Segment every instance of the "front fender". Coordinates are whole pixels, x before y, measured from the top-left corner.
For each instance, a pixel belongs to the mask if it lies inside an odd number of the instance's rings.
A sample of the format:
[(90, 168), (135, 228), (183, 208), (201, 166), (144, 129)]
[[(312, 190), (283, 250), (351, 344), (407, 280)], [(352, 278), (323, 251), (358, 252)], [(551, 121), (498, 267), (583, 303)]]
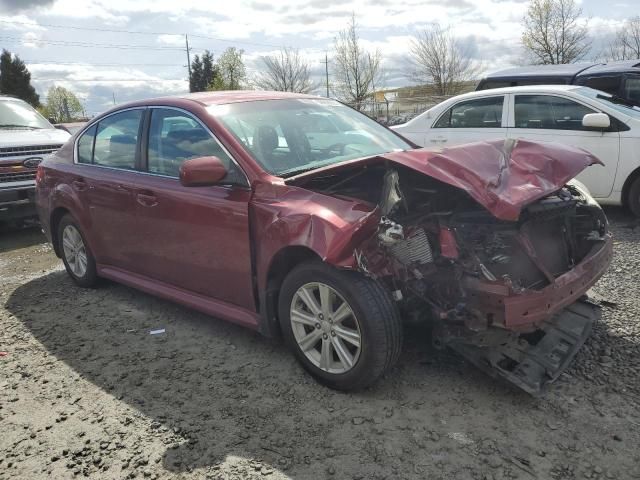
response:
[(353, 269), (357, 266), (354, 250), (370, 236), (374, 233), (380, 218), (380, 213), (377, 206), (355, 199), (336, 198), (296, 187), (283, 185), (276, 188), (277, 192), (266, 193), (257, 188), (251, 205), (252, 225), (256, 271), (259, 290), (265, 291), (269, 269), (276, 255), (284, 248), (292, 246), (306, 247), (314, 252), (324, 261), (340, 268)]

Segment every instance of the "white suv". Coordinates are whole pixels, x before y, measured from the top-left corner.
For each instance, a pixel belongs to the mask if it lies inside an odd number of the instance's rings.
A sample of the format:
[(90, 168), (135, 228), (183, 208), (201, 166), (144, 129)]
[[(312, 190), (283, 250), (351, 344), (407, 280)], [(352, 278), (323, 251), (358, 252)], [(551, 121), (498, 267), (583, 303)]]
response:
[(36, 170), (39, 163), (47, 156), (59, 149), (67, 140), (70, 136), (68, 132), (54, 128), (51, 124), (26, 102), (16, 98), (5, 96), (0, 96), (0, 221), (16, 220), (36, 215), (34, 200)]
[(391, 128), (421, 146), (442, 148), (446, 146), (492, 139), (519, 138), (540, 142), (556, 142), (583, 148), (599, 158), (604, 165), (585, 169), (577, 178), (589, 189), (594, 198), (603, 204), (622, 204), (628, 206), (636, 216), (640, 216), (640, 110), (621, 99), (588, 87), (557, 85), (542, 86), (538, 85), (477, 91), (448, 99), (406, 123)]

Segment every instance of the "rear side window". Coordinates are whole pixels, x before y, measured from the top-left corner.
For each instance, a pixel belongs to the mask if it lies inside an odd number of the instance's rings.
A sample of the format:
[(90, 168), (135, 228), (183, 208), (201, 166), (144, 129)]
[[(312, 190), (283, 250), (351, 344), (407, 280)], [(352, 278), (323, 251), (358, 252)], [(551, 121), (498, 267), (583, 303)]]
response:
[(138, 109), (121, 112), (111, 115), (98, 123), (97, 132), (94, 143), (93, 164), (115, 168), (130, 169), (135, 169), (137, 146), (141, 120), (143, 114), (143, 110)]
[(93, 153), (94, 140), (97, 126), (95, 125), (90, 128), (79, 138), (78, 143), (78, 163), (92, 163)]
[(621, 76), (620, 75), (616, 76), (611, 76), (589, 77), (585, 79), (581, 79), (578, 83), (589, 87), (594, 89), (603, 91), (612, 94), (618, 94), (620, 86), (621, 80)]
[(635, 77), (630, 77), (625, 80), (624, 91), (624, 98), (628, 99), (637, 105), (640, 105), (640, 76)]
[(455, 105), (448, 110), (438, 119), (433, 128), (498, 128), (502, 126), (502, 116), (504, 96), (495, 96), (497, 97), (482, 98), (461, 102)]
[(597, 113), (593, 110), (569, 99), (554, 96), (544, 95), (516, 95), (515, 100), (515, 128), (569, 130), (591, 130), (582, 126), (582, 119), (587, 113)]

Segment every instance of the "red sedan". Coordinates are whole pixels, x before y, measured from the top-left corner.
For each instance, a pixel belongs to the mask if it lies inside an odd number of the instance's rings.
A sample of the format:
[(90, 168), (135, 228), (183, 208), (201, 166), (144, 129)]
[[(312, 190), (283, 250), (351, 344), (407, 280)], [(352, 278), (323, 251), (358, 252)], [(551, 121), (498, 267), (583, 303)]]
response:
[(486, 142), (436, 151), (421, 149), (362, 114), (335, 101), (306, 95), (241, 91), (197, 94), (141, 101), (118, 107), (87, 123), (57, 154), (42, 163), (37, 174), (37, 203), (42, 225), (73, 281), (88, 288), (104, 277), (271, 335), (281, 334), (306, 369), (324, 384), (343, 390), (362, 388), (379, 378), (400, 356), (403, 318), (409, 317), (432, 324), (436, 347), (450, 346), (482, 368), (535, 394), (562, 372), (586, 338), (599, 310), (584, 299), (584, 293), (604, 273), (612, 254), (606, 218), (584, 187), (570, 181), (578, 172), (599, 161), (581, 149), (525, 142)]

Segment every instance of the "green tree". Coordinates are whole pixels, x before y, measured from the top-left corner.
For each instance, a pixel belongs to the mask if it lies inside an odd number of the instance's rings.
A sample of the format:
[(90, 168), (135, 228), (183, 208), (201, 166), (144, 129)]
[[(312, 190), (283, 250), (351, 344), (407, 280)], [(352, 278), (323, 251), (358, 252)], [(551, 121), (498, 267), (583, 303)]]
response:
[(203, 69), (202, 61), (200, 59), (198, 55), (195, 55), (191, 63), (190, 84), (190, 92), (196, 92), (205, 90), (200, 86), (202, 85)]
[(62, 87), (51, 87), (48, 91), (47, 96), (47, 100), (43, 108), (43, 112), (47, 118), (53, 119), (55, 123), (69, 122), (82, 118), (84, 110), (80, 100), (70, 91)]
[(213, 55), (209, 50), (205, 50), (201, 56), (195, 55), (191, 65), (190, 92), (197, 92), (206, 91), (215, 80), (218, 75), (218, 68), (214, 61)]
[(242, 88), (246, 79), (246, 70), (242, 58), (244, 50), (233, 47), (229, 47), (221, 55), (217, 63), (217, 74), (208, 85), (208, 90), (237, 90)]
[(24, 63), (17, 55), (12, 57), (11, 53), (3, 49), (0, 59), (0, 94), (4, 94), (13, 95), (27, 102), (35, 107), (40, 106), (39, 97), (31, 83), (31, 75)]

